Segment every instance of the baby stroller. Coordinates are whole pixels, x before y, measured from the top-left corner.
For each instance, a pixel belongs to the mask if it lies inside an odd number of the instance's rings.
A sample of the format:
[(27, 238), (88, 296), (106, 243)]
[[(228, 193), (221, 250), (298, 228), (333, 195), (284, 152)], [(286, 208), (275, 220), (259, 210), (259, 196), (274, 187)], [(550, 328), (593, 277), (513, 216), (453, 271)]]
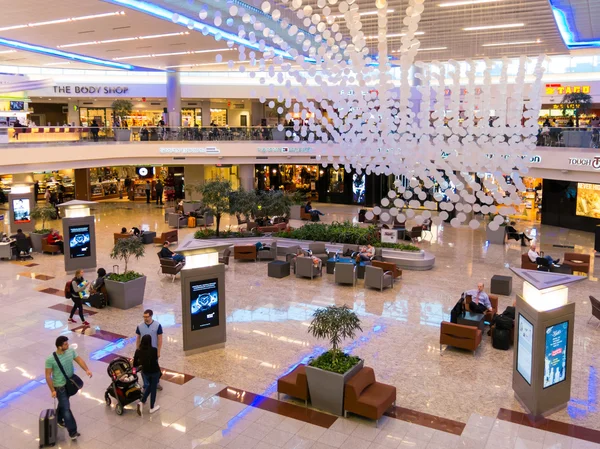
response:
[(105, 393), (105, 399), (107, 407), (111, 405), (111, 396), (116, 399), (116, 411), (117, 415), (122, 415), (125, 406), (134, 402), (142, 398), (142, 392), (139, 384), (136, 370), (128, 359), (123, 357), (119, 357), (109, 363), (107, 370), (108, 375), (111, 379), (111, 383)]

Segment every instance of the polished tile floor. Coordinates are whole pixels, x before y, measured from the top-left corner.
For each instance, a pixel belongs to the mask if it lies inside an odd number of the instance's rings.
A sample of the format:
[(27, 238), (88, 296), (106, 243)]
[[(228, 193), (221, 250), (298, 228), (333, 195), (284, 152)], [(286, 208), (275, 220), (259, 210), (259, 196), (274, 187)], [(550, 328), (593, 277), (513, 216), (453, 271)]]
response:
[[(439, 326), (463, 291), (482, 281), (488, 284), (493, 274), (509, 274), (507, 267), (520, 264), (521, 247), (516, 243), (506, 246), (486, 245), (484, 231), (446, 226), (433, 228), (433, 236), (418, 245), (436, 255), (436, 268), (427, 272), (404, 271), (401, 281), (390, 291), (365, 290), (361, 281), (356, 287), (335, 285), (330, 274), (318, 279), (268, 278), (266, 262), (232, 262), (226, 271), (228, 340), (226, 348), (188, 357), (182, 355), (180, 285), (157, 273), (157, 247), (146, 245), (146, 256), (132, 263), (132, 268), (148, 275), (144, 307), (151, 307), (166, 331), (161, 364), (170, 374), (159, 397), (160, 413), (140, 419), (130, 409), (121, 417), (104, 405), (103, 394), (109, 382), (105, 364), (112, 354), (132, 356), (135, 326), (141, 321), (142, 307), (126, 311), (103, 309), (87, 317), (93, 327), (82, 336), (80, 324), (66, 325), (68, 302), (61, 293), (67, 277), (60, 256), (38, 255), (30, 263), (0, 262), (0, 446), (9, 449), (36, 447), (38, 412), (52, 405), (47, 387), (43, 383), (43, 365), (57, 335), (66, 334), (89, 362), (95, 376), (72, 404), (83, 434), (76, 447), (103, 448), (125, 443), (152, 448), (174, 447), (285, 447), (542, 448), (600, 448), (596, 444), (572, 438), (573, 434), (597, 442), (596, 433), (572, 432), (575, 427), (600, 430), (598, 403), (598, 355), (600, 351), (600, 331), (594, 322), (587, 324), (590, 313), (589, 295), (599, 291), (596, 275), (569, 287), (570, 300), (576, 303), (572, 398), (568, 408), (548, 417), (557, 424), (533, 427), (508, 411), (523, 412), (511, 392), (512, 351), (493, 350), (488, 336), (474, 355), (447, 347), (439, 353)], [(361, 317), (363, 330), (355, 341), (345, 341), (346, 349), (359, 356), (376, 371), (378, 380), (397, 386), (397, 404), (405, 411), (384, 419), (378, 427), (357, 418), (337, 419), (327, 428), (282, 414), (276, 402), (275, 380), (297, 364), (326, 349), (326, 344), (306, 334), (313, 310), (329, 304), (347, 304)], [(96, 205), (98, 265), (110, 271), (116, 262), (108, 257), (115, 233), (123, 226), (146, 224), (158, 232), (167, 230), (161, 210), (153, 205), (119, 202)], [(592, 252), (594, 235), (522, 222), (519, 227), (537, 235), (544, 251), (559, 257), (566, 250), (553, 245), (574, 245), (576, 252)], [(356, 207), (318, 205), (326, 214), (324, 221), (353, 219)], [(466, 425), (460, 436), (436, 428), (436, 417)], [(265, 398), (249, 405), (221, 392), (228, 388)], [(513, 276), (513, 297), (500, 297), (500, 311), (510, 304), (522, 283)], [(74, 445), (70, 442), (61, 441), (62, 448)], [(193, 231), (182, 229), (182, 238)], [(429, 425), (423, 416), (434, 416)], [(258, 406), (268, 402), (270, 410)], [(93, 280), (93, 271), (85, 274)]]

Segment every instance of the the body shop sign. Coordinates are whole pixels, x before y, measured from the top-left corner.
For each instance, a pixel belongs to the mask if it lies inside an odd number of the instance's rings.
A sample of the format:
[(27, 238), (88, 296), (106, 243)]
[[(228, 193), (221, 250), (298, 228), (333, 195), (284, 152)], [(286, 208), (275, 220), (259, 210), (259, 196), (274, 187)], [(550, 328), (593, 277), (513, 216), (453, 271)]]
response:
[(100, 85), (96, 86), (92, 85), (64, 85), (60, 86), (54, 86), (54, 93), (59, 94), (70, 94), (93, 95), (123, 95), (129, 93), (129, 87), (125, 86), (104, 86)]
[(595, 156), (591, 158), (569, 158), (569, 165), (573, 166), (590, 167), (596, 170), (600, 170), (600, 156)]

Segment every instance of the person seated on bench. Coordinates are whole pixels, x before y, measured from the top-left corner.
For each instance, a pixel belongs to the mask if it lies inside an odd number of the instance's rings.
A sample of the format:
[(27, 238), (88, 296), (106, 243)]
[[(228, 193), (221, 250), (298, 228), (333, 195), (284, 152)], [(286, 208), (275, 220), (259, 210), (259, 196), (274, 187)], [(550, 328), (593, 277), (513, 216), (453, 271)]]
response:
[(169, 249), (169, 243), (170, 242), (166, 241), (163, 243), (163, 247), (160, 252), (160, 257), (163, 258), (172, 259), (176, 261), (178, 263), (183, 262), (185, 261), (185, 257), (179, 254), (174, 253), (174, 252)]
[(515, 228), (516, 222), (512, 221), (510, 225), (506, 226), (506, 232), (509, 239), (521, 240), (521, 246), (526, 246), (525, 239), (526, 239), (531, 242), (531, 238), (525, 235), (525, 233), (519, 233)]
[(119, 233), (124, 234), (128, 234), (131, 232), (128, 232), (126, 227), (122, 227), (121, 230), (121, 232)]
[(365, 261), (370, 261), (373, 257), (375, 253), (375, 251), (374, 247), (370, 244), (369, 245), (361, 247), (359, 253), (356, 257), (356, 261), (358, 262)]
[(49, 245), (55, 245), (59, 247), (62, 254), (64, 254), (64, 242), (62, 237), (56, 229), (53, 229), (51, 233), (48, 236), (47, 241)]
[(134, 236), (139, 237), (141, 236), (141, 232), (139, 228), (137, 227), (132, 227), (131, 232)]
[(548, 264), (555, 264), (555, 265), (559, 264), (560, 260), (561, 259), (554, 259), (550, 256), (545, 256), (543, 252), (541, 252), (541, 253), (537, 251), (537, 246), (535, 242), (532, 242), (530, 246), (530, 250), (528, 252), (528, 256), (531, 262), (533, 263), (537, 263), (537, 258), (540, 257), (546, 259), (548, 262)]
[(325, 214), (316, 209), (312, 209), (312, 206), (310, 201), (308, 201), (305, 206), (305, 213), (307, 213), (313, 215), (325, 215)]
[(477, 284), (477, 289), (473, 289), (464, 293), (471, 296), (470, 311), (476, 313), (484, 313), (487, 311), (492, 311), (492, 306), (488, 294), (484, 292), (484, 284), (481, 282)]

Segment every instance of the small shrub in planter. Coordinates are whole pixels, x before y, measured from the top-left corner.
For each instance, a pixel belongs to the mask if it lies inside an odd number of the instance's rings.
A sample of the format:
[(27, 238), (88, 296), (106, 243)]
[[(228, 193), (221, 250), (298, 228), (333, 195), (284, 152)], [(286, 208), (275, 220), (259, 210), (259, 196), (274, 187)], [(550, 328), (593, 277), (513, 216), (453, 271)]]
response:
[(142, 304), (145, 290), (146, 277), (142, 274), (128, 270), (128, 263), (131, 257), (138, 259), (144, 255), (145, 247), (141, 239), (137, 237), (133, 236), (126, 239), (119, 239), (115, 244), (111, 253), (111, 258), (121, 260), (125, 262), (124, 272), (121, 274), (114, 273), (108, 276), (105, 284), (108, 292), (109, 300), (109, 304), (114, 307), (122, 309), (128, 309)]
[(49, 204), (45, 204), (37, 206), (32, 210), (31, 214), (31, 218), (37, 221), (41, 220), (42, 224), (42, 229), (36, 229), (34, 232), (38, 234), (49, 234), (52, 230), (45, 227), (45, 222), (56, 219), (57, 217), (56, 209), (53, 205)]
[(110, 255), (112, 259), (124, 261), (125, 265), (123, 275), (126, 275), (128, 271), (128, 264), (131, 257), (135, 257), (136, 260), (143, 256), (145, 252), (145, 246), (140, 238), (133, 236), (132, 237), (117, 240)]

